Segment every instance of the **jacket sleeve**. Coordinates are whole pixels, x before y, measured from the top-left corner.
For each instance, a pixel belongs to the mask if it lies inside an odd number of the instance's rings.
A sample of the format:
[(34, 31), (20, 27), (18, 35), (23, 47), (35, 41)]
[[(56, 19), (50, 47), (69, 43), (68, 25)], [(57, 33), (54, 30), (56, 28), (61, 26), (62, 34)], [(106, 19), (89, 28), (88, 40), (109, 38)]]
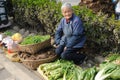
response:
[(81, 41), (82, 35), (83, 37), (85, 33), (84, 30), (83, 25), (81, 21), (82, 20), (77, 20), (79, 21), (74, 22), (72, 28), (73, 26), (73, 32), (72, 36), (68, 42), (67, 43), (66, 47), (72, 47), (78, 43), (79, 43), (80, 39)]
[(63, 28), (62, 30), (63, 24), (62, 26), (63, 22), (63, 18), (60, 22), (60, 23), (55, 33), (55, 44), (58, 45), (60, 44), (60, 41), (62, 37), (63, 33)]

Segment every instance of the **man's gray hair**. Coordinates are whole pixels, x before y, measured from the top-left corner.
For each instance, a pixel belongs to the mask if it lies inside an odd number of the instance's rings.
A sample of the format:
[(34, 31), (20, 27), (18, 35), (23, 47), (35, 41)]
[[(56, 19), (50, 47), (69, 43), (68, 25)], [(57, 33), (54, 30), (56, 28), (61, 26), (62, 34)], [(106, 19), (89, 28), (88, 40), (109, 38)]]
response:
[(66, 7), (72, 10), (72, 7), (70, 3), (65, 3), (61, 6), (61, 10), (65, 7)]

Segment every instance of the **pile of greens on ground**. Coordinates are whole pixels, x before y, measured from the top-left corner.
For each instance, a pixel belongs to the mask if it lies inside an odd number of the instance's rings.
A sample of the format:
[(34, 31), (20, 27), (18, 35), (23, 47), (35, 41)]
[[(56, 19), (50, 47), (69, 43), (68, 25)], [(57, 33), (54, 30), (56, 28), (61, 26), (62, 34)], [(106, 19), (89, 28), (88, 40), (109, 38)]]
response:
[(96, 72), (96, 68), (95, 67), (84, 70), (81, 68), (75, 65), (71, 62), (63, 60), (57, 60), (56, 62), (50, 63), (46, 63), (39, 66), (38, 71), (42, 72), (40, 71), (42, 71), (43, 74), (48, 77), (48, 80), (93, 80), (94, 78), (94, 76)]
[(99, 80), (97, 79), (102, 80), (120, 80), (120, 54), (116, 53), (115, 54), (113, 53), (114, 54), (109, 54), (106, 58), (105, 62), (101, 63), (99, 67), (98, 68), (98, 72), (95, 77), (95, 80)]
[(49, 39), (50, 37), (50, 35), (45, 35), (43, 36), (37, 35), (35, 36), (27, 36), (26, 39), (25, 37), (21, 43), (22, 45), (31, 44), (39, 43)]
[[(39, 66), (38, 68), (38, 72), (42, 72), (46, 77), (47, 75), (48, 80), (120, 80), (120, 54), (115, 54), (110, 56), (109, 56), (105, 59), (110, 59), (110, 61), (106, 61), (102, 63), (97, 67), (95, 66), (91, 68), (83, 69), (80, 67), (73, 64), (73, 62), (71, 62), (63, 60), (58, 60), (54, 62), (50, 63), (46, 63)], [(112, 56), (113, 58), (110, 57)], [(111, 60), (112, 58), (112, 62)]]
[(120, 54), (116, 53), (111, 53), (106, 57), (106, 61), (109, 62), (115, 61), (116, 59), (120, 58)]
[(119, 75), (120, 71), (120, 65), (119, 65), (112, 63), (102, 63), (104, 64), (100, 64), (99, 70), (95, 77), (95, 80), (99, 80), (97, 79), (102, 80), (120, 80), (120, 73)]

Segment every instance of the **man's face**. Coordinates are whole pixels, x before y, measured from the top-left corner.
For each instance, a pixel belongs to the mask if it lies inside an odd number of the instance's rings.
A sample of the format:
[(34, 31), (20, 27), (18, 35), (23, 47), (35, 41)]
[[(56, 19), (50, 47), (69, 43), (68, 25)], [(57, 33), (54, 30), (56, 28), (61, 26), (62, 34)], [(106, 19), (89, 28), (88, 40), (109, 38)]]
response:
[(69, 8), (68, 7), (64, 7), (62, 10), (62, 13), (63, 15), (66, 19), (70, 19), (72, 16), (73, 11)]

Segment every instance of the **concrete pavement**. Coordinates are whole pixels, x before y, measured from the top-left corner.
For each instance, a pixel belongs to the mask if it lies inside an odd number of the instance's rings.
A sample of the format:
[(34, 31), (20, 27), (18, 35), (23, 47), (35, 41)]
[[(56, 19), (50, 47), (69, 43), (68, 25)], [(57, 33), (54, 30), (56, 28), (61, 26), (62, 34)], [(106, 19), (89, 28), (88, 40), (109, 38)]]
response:
[(6, 58), (5, 53), (4, 55), (3, 51), (0, 50), (0, 80), (44, 80), (42, 76), (40, 76), (40, 73), (39, 75), (37, 71), (30, 70), (23, 65), (23, 64), (16, 62), (12, 62)]

